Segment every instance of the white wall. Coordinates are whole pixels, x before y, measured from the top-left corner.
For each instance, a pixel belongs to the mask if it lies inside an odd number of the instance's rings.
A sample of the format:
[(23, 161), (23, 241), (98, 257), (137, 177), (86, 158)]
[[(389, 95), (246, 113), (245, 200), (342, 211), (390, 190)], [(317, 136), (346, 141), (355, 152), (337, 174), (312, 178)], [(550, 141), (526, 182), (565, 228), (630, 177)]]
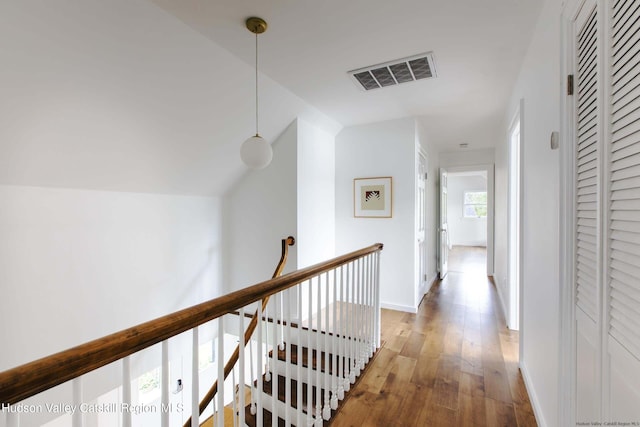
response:
[(463, 175), (449, 174), (448, 179), (447, 217), (449, 230), (450, 241), (451, 245), (470, 246), (487, 246), (487, 218), (464, 218), (463, 213), (464, 191), (487, 191), (487, 179), (479, 175)]
[[(266, 169), (249, 171), (224, 197), (225, 253), (225, 292), (240, 289), (270, 279), (280, 258), (282, 239), (290, 235), (296, 237), (298, 228), (297, 173), (297, 144), (298, 126), (295, 120), (273, 144), (273, 161)], [(284, 272), (295, 271), (298, 265), (297, 245), (289, 248), (289, 258)]]
[(0, 353), (0, 371), (108, 334), (220, 295), (221, 223), (220, 200), (213, 198), (5, 186), (0, 186), (0, 338), (3, 347)]
[[(524, 117), (521, 126), (524, 133), (523, 166), (523, 190), (524, 202), (522, 208), (523, 222), (523, 279), (521, 325), (521, 366), (539, 425), (544, 426), (558, 426), (559, 324), (559, 285), (558, 281), (559, 237), (559, 157), (559, 153), (550, 149), (549, 140), (551, 132), (559, 129), (561, 85), (560, 66), (560, 24), (561, 2), (557, 0), (546, 0), (504, 118), (504, 139), (497, 148), (497, 167), (502, 183), (497, 186), (506, 190), (507, 150), (507, 131), (521, 98), (524, 98)], [(504, 277), (506, 272), (506, 251), (500, 249), (495, 269)], [(498, 205), (502, 213), (497, 217), (506, 219), (504, 198)], [(506, 233), (500, 233), (500, 248), (506, 247)]]
[(298, 187), (297, 197), (298, 209), (298, 222), (297, 241), (298, 267), (301, 268), (333, 258), (335, 254), (335, 136), (328, 132), (302, 119), (297, 119), (298, 137), (297, 165)]
[[(415, 157), (416, 153), (415, 138), (415, 121), (411, 119), (396, 120), (345, 128), (336, 136), (336, 253), (341, 254), (379, 242), (384, 244), (381, 261), (381, 302), (386, 306), (409, 311), (415, 311), (416, 307), (414, 266), (415, 262)], [(354, 218), (353, 195), (354, 178), (378, 177), (391, 176), (393, 180), (393, 218)]]
[(441, 152), (439, 155), (440, 163), (439, 161), (440, 167), (465, 166), (481, 165), (494, 164), (495, 158), (495, 153), (493, 148), (486, 148), (488, 149), (462, 150), (450, 152)]

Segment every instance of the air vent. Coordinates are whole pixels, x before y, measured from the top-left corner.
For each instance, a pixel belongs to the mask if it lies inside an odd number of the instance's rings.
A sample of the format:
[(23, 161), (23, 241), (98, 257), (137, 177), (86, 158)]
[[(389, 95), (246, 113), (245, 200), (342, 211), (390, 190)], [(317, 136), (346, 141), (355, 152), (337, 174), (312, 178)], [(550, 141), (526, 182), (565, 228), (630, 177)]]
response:
[(434, 63), (433, 54), (430, 52), (385, 63), (371, 66), (351, 71), (349, 73), (357, 84), (366, 91), (380, 88), (429, 78), (436, 77), (436, 72)]

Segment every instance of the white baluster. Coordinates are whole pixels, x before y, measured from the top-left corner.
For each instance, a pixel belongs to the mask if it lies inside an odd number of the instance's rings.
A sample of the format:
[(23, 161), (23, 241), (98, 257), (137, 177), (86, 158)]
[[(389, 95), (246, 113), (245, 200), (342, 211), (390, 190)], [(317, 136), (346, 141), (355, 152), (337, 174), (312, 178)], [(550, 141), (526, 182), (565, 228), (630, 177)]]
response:
[(316, 384), (315, 411), (315, 424), (317, 427), (321, 427), (322, 423), (322, 395), (321, 391), (323, 385), (321, 379), (321, 369), (322, 355), (321, 351), (322, 325), (322, 275), (319, 275), (317, 281), (317, 324), (315, 336), (316, 338)]
[(264, 388), (263, 385), (263, 363), (262, 359), (263, 353), (263, 323), (262, 319), (264, 314), (262, 307), (262, 302), (260, 302), (258, 306), (257, 331), (257, 372), (256, 370), (257, 377), (257, 394), (256, 398), (257, 408), (257, 426), (263, 426), (263, 409), (262, 396)]
[[(278, 353), (278, 345), (279, 341), (278, 336), (277, 313), (277, 308), (278, 296), (274, 295), (272, 298), (274, 303), (271, 304), (273, 317), (272, 318), (273, 337), (272, 346), (272, 358), (267, 357), (271, 365), (272, 377), (271, 376), (272, 388), (272, 410), (271, 408), (272, 416), (272, 427), (277, 427), (278, 423), (279, 384), (278, 375), (274, 368), (277, 361)], [(267, 327), (270, 325), (266, 322)], [(268, 344), (267, 346), (267, 353), (268, 351)]]
[[(266, 326), (264, 332), (265, 335), (264, 340), (266, 347), (268, 347), (269, 341), (269, 325), (268, 321), (269, 307), (269, 303), (264, 311), (265, 324)], [(271, 375), (270, 362), (267, 354), (265, 362), (265, 381), (271, 381)], [(262, 321), (263, 317), (261, 315), (260, 320)]]
[(373, 354), (373, 315), (371, 295), (372, 287), (371, 289), (371, 284), (373, 281), (373, 259), (371, 255), (367, 255), (367, 275), (366, 290), (367, 300), (365, 306), (367, 310), (367, 335), (366, 360), (368, 362)]
[(333, 321), (331, 345), (331, 352), (333, 356), (333, 360), (331, 376), (331, 394), (330, 407), (332, 410), (336, 410), (338, 406), (338, 398), (337, 394), (338, 388), (338, 357), (339, 345), (338, 339), (342, 339), (339, 333), (337, 316), (338, 308), (337, 278), (338, 266), (333, 271)]
[[(286, 327), (283, 333), (283, 342), (285, 346), (285, 402), (286, 408), (291, 408), (291, 364), (292, 355), (291, 338), (291, 288), (286, 291), (286, 297), (283, 302), (285, 304), (282, 322), (283, 325), (286, 318)], [(285, 414), (285, 425), (287, 426), (291, 425), (291, 419), (290, 412), (288, 409)], [(284, 336), (286, 333), (286, 339)]]
[[(280, 311), (279, 309), (280, 317), (279, 316), (280, 324), (280, 339), (279, 346), (280, 350), (285, 350), (285, 340), (284, 335), (285, 333), (284, 314), (285, 309), (284, 306), (285, 297), (284, 299), (284, 291), (279, 293), (279, 303)], [(288, 317), (286, 321), (291, 321)], [(288, 293), (287, 295), (287, 301), (288, 299)]]
[(363, 271), (364, 267), (362, 257), (357, 260), (358, 264), (357, 274), (356, 291), (356, 302), (357, 318), (356, 322), (357, 332), (357, 338), (356, 342), (357, 344), (355, 358), (356, 356), (356, 377), (360, 376), (362, 361), (362, 292)]
[(254, 390), (253, 383), (254, 385), (254, 378), (257, 382), (257, 378), (254, 375), (254, 367), (255, 369), (254, 361), (255, 361), (253, 353), (253, 339), (250, 338), (249, 342), (250, 360), (250, 380), (251, 388), (250, 386), (251, 393), (250, 398), (251, 396), (251, 402), (250, 411), (252, 415), (257, 415), (257, 403), (256, 394), (257, 394)]
[[(192, 380), (191, 394), (192, 404), (191, 410), (192, 414), (191, 419), (191, 427), (199, 427), (199, 361), (198, 357), (199, 353), (199, 340), (198, 327), (192, 329), (192, 375), (191, 382)], [(217, 354), (218, 359), (221, 358), (221, 354)], [(217, 390), (220, 391), (220, 385)]]
[(165, 408), (169, 408), (169, 390), (170, 386), (169, 367), (169, 344), (167, 339), (161, 343), (162, 360), (161, 394), (161, 427), (169, 427), (170, 411)]
[(363, 336), (363, 361), (365, 366), (369, 359), (370, 338), (369, 317), (370, 313), (369, 308), (369, 292), (370, 270), (370, 257), (367, 255), (365, 258), (365, 279), (363, 283), (363, 289), (364, 295), (363, 302), (364, 318), (363, 327), (364, 331)]
[[(83, 402), (83, 388), (82, 377), (77, 377), (71, 381), (72, 383), (72, 387), (73, 403), (77, 409)], [(82, 411), (78, 410), (73, 413), (72, 418), (72, 427), (83, 427), (84, 423), (84, 415)]]
[(371, 254), (371, 276), (369, 285), (370, 299), (369, 307), (370, 313), (370, 344), (369, 358), (370, 360), (375, 351), (375, 309), (374, 311), (375, 303), (375, 290), (374, 286), (375, 278), (375, 254)]
[(344, 382), (346, 367), (347, 354), (346, 350), (347, 342), (345, 337), (346, 325), (345, 316), (346, 318), (345, 307), (345, 294), (344, 277), (346, 269), (346, 266), (340, 266), (340, 284), (339, 288), (340, 296), (340, 318), (339, 323), (340, 339), (338, 343), (339, 351), (337, 368), (338, 388), (338, 399), (342, 400), (344, 397), (344, 393), (345, 389)]
[(359, 359), (360, 361), (359, 368), (363, 369), (365, 364), (366, 344), (366, 313), (365, 298), (366, 274), (367, 270), (366, 257), (362, 257), (361, 260), (361, 265), (362, 273), (361, 271), (360, 290), (360, 304), (359, 302), (360, 310), (360, 346)]
[[(130, 359), (128, 356), (122, 359), (123, 373), (122, 388), (123, 386), (122, 400), (124, 405), (131, 405), (132, 401), (131, 396), (131, 376), (130, 363)], [(122, 410), (122, 423), (123, 427), (131, 427), (132, 425), (131, 411)]]
[(308, 315), (307, 349), (307, 408), (308, 406), (307, 415), (307, 425), (313, 425), (313, 418), (312, 420), (313, 412), (312, 383), (312, 351), (313, 307), (312, 301), (313, 299), (313, 278), (309, 280), (308, 305), (309, 310)]
[(225, 387), (224, 372), (225, 357), (224, 352), (224, 316), (222, 316), (217, 319), (218, 327), (218, 333), (217, 360), (218, 372), (217, 376), (218, 382), (217, 396), (218, 408), (219, 408), (218, 425), (224, 426)]
[(238, 329), (239, 345), (239, 357), (238, 361), (239, 371), (239, 421), (239, 425), (245, 427), (245, 352), (244, 327), (244, 308), (239, 309), (239, 325)]
[(330, 335), (330, 329), (329, 325), (331, 306), (329, 302), (330, 296), (330, 291), (329, 275), (328, 271), (325, 275), (325, 317), (324, 340), (325, 342), (324, 349), (324, 405), (322, 415), (323, 419), (327, 420), (331, 417), (330, 398), (330, 391), (331, 391), (329, 363), (330, 354), (330, 347), (329, 343)]
[(296, 356), (297, 364), (297, 413), (296, 426), (303, 426), (302, 411), (302, 365), (303, 361), (302, 344), (302, 323), (303, 297), (302, 299), (303, 288), (303, 284), (298, 284), (297, 289), (298, 305), (297, 303), (298, 313), (298, 337), (296, 350), (297, 354)]
[(380, 347), (381, 328), (381, 324), (380, 317), (381, 316), (380, 309), (380, 252), (376, 252), (376, 267), (375, 290), (376, 297), (375, 298), (375, 306), (376, 326), (375, 330), (376, 344), (375, 342), (376, 348)]
[(351, 317), (350, 321), (351, 331), (350, 335), (351, 341), (350, 363), (351, 367), (350, 372), (350, 384), (354, 384), (357, 376), (356, 368), (357, 366), (357, 355), (358, 333), (358, 328), (357, 324), (358, 320), (357, 299), (357, 280), (359, 272), (359, 262), (357, 259), (352, 265), (351, 297)]
[(348, 388), (345, 388), (345, 392), (350, 390), (351, 378), (354, 377), (354, 361), (353, 357), (355, 338), (354, 334), (355, 314), (355, 308), (353, 302), (353, 284), (355, 280), (355, 261), (349, 264), (347, 287), (347, 296), (348, 304), (347, 309), (348, 323), (347, 327), (348, 347)]

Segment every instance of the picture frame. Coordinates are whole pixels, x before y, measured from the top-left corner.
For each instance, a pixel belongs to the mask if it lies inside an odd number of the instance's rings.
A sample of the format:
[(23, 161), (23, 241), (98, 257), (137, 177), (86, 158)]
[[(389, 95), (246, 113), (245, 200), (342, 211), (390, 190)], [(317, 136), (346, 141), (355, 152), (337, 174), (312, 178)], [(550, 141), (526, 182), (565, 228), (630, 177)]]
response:
[(392, 177), (373, 177), (369, 178), (354, 178), (354, 218), (392, 218)]

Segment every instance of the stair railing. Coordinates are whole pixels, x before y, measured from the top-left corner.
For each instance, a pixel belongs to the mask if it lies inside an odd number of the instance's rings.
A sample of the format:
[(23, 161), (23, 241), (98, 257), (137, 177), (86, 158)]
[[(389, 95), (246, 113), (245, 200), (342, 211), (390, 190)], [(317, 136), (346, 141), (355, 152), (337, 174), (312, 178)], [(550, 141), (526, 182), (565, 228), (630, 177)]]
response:
[[(380, 346), (379, 263), (382, 244), (377, 244), (231, 293), (0, 373), (0, 426), (19, 427), (21, 414), (28, 418), (25, 411), (13, 411), (12, 407), (37, 399), (40, 393), (69, 382), (73, 391), (71, 405), (81, 410), (82, 404), (95, 398), (94, 390), (82, 385), (88, 373), (119, 361), (121, 391), (118, 397), (120, 424), (126, 427), (132, 426), (140, 414), (124, 409), (132, 407), (131, 370), (131, 357), (161, 342), (162, 351), (161, 408), (158, 421), (143, 425), (175, 425), (173, 415), (163, 409), (171, 408), (169, 384), (170, 345), (190, 331), (192, 340), (191, 387), (191, 405), (185, 405), (186, 411), (190, 408), (191, 426), (200, 426), (199, 359), (199, 330), (215, 320), (218, 335), (216, 395), (217, 413), (216, 425), (224, 425), (225, 387), (220, 386), (231, 371), (235, 390), (237, 371), (238, 385), (243, 389), (233, 403), (238, 416), (234, 416), (234, 425), (278, 425), (278, 417), (285, 420), (286, 425), (320, 424), (330, 417), (373, 353)], [(231, 330), (238, 335), (237, 362), (224, 364), (224, 334)], [(253, 334), (245, 328), (245, 310), (258, 313), (250, 317), (255, 324)], [(82, 427), (84, 414), (76, 410), (71, 418), (73, 427)], [(251, 385), (251, 401), (245, 415), (244, 385)], [(186, 396), (185, 380), (181, 379), (175, 392)], [(247, 381), (245, 368), (248, 364), (251, 372)], [(278, 399), (279, 391), (285, 391), (283, 400)], [(245, 346), (249, 348), (250, 358), (245, 357)], [(270, 424), (264, 417), (272, 413)], [(280, 266), (273, 275), (280, 275)]]
[[(222, 381), (226, 380), (228, 376), (232, 371), (238, 362), (240, 355), (240, 350), (250, 341), (258, 323), (259, 313), (257, 309), (246, 330), (242, 334), (244, 338), (241, 343), (237, 346), (232, 355), (225, 365), (223, 370)], [(286, 239), (282, 239), (281, 244), (281, 257), (271, 278), (274, 279), (280, 276), (286, 264), (288, 257), (288, 247), (295, 245), (295, 238), (289, 235)], [(217, 379), (203, 398), (199, 405), (198, 412), (198, 417), (203, 413), (208, 406), (213, 400), (218, 390), (218, 381)], [(261, 311), (264, 312), (266, 310), (270, 296), (266, 296), (261, 303)], [(183, 426), (187, 427), (192, 424), (192, 418), (191, 416)]]

